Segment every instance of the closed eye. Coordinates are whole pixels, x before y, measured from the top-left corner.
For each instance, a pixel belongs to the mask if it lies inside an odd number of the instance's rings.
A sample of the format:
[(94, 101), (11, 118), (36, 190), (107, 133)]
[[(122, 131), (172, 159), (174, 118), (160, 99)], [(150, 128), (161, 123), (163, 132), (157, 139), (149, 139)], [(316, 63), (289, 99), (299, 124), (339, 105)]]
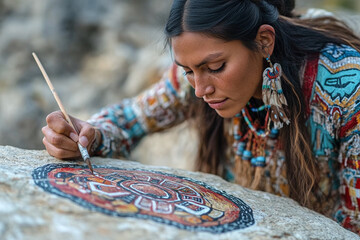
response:
[(186, 76), (193, 73), (193, 71), (184, 71), (183, 75)]
[(226, 63), (224, 62), (219, 68), (215, 69), (208, 68), (209, 72), (214, 73), (218, 73), (224, 70)]

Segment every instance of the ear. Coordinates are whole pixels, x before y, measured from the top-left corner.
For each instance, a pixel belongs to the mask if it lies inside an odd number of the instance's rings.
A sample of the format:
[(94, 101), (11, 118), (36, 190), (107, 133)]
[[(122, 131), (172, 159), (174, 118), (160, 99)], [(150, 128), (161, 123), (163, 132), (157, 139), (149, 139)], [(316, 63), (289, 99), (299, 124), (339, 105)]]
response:
[(264, 24), (259, 27), (255, 40), (259, 46), (262, 54), (264, 54), (263, 55), (265, 59), (268, 55), (272, 55), (274, 49), (275, 41), (275, 31), (273, 27), (269, 25), (265, 24)]

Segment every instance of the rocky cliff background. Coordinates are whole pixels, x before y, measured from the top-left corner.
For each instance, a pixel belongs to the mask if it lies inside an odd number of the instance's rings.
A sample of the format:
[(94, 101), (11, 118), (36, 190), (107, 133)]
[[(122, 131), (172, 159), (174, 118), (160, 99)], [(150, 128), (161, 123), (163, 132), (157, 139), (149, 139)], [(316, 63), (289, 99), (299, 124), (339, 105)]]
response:
[[(164, 38), (162, 31), (171, 2), (170, 0), (109, 0), (105, 1), (87, 0), (39, 0), (35, 1), (19, 0), (0, 0), (0, 145), (9, 145), (30, 149), (43, 149), (41, 128), (45, 125), (45, 116), (58, 108), (31, 54), (33, 52), (37, 53), (70, 115), (86, 120), (101, 107), (134, 95), (156, 81), (171, 62), (168, 52), (164, 47)], [(164, 134), (156, 134), (142, 142), (140, 148), (133, 153), (132, 158), (147, 163), (192, 169), (195, 157), (197, 140), (196, 135), (186, 123)], [(360, 9), (359, 1), (346, 0), (342, 1), (308, 1), (299, 1), (297, 8), (301, 11), (309, 7), (320, 7), (338, 11), (338, 6), (346, 10), (346, 14), (340, 13), (347, 18), (357, 14), (353, 9)], [(359, 29), (359, 21), (351, 21), (354, 27)]]

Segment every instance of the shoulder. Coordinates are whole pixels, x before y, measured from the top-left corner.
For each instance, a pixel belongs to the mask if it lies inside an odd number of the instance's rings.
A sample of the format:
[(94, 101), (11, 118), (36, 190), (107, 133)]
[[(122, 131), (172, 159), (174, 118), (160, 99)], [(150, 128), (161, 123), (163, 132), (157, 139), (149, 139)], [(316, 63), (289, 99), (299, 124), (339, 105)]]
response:
[(346, 45), (327, 44), (321, 51), (319, 57), (318, 72), (316, 80), (315, 91), (321, 95), (323, 99), (331, 105), (337, 105), (343, 107), (347, 107), (353, 101), (359, 98), (360, 76), (360, 53), (355, 49)]
[[(342, 44), (343, 45), (338, 45), (330, 43), (329, 42), (320, 52), (320, 64), (323, 64), (331, 69), (340, 70), (347, 68), (350, 68), (354, 67), (359, 69), (360, 64), (359, 59), (360, 61), (360, 53), (355, 49), (350, 46)], [(353, 66), (347, 65), (351, 63), (357, 63), (357, 66)]]

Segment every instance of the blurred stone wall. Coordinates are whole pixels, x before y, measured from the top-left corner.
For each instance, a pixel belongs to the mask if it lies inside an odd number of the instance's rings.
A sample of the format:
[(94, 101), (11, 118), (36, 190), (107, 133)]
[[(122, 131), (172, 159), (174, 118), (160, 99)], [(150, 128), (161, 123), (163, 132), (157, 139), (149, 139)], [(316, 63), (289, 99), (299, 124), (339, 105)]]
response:
[(37, 149), (42, 148), (40, 129), (45, 123), (45, 116), (58, 108), (36, 64), (31, 55), (33, 51), (37, 53), (69, 113), (81, 118), (86, 119), (100, 107), (125, 97), (132, 96), (159, 77), (170, 61), (169, 57), (163, 54), (164, 40), (162, 29), (170, 2), (162, 0), (124, 0), (120, 1), (112, 0), (103, 1), (87, 0), (41, 0), (37, 1), (17, 0), (0, 0), (0, 141), (1, 145), (10, 145)]
[(326, 9), (332, 11), (351, 11), (353, 12), (360, 11), (360, 1), (356, 0), (297, 0), (296, 3), (297, 8), (317, 8), (321, 8)]
[[(172, 0), (108, 0), (104, 1), (88, 0), (39, 0), (35, 1), (21, 0), (0, 0), (0, 145), (8, 145), (31, 149), (43, 149), (41, 128), (45, 125), (45, 116), (58, 108), (31, 54), (35, 51), (43, 64), (69, 114), (85, 120), (102, 107), (116, 102), (125, 97), (133, 96), (157, 80), (172, 60), (164, 46), (163, 29)], [(157, 164), (192, 169), (196, 153), (197, 136), (185, 123), (174, 130), (161, 134), (156, 134), (144, 140), (132, 157), (150, 164), (157, 158)], [(298, 9), (304, 9), (310, 6), (327, 8), (326, 2), (334, 3), (334, 1), (298, 1)]]

